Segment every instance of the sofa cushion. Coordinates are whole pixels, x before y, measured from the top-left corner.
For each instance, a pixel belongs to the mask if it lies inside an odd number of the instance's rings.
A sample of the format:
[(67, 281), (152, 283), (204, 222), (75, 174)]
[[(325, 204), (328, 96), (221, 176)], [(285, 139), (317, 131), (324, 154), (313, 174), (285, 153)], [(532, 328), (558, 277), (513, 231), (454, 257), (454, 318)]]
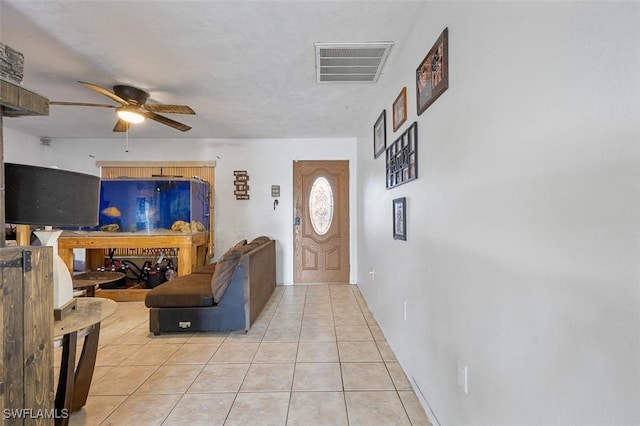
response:
[(192, 272), (194, 274), (208, 274), (210, 275), (214, 273), (216, 265), (216, 263), (210, 263), (208, 264), (203, 266), (199, 268)]
[[(192, 272), (198, 274), (213, 274), (215, 270), (216, 263), (210, 263), (199, 268)], [(247, 244), (247, 240), (243, 239), (230, 248), (222, 257), (224, 257), (226, 254), (243, 247)]]
[(251, 242), (251, 243), (255, 243), (259, 245), (265, 244), (266, 243), (272, 239), (267, 236), (261, 236), (254, 238)]
[(233, 251), (243, 247), (247, 244), (247, 240), (246, 239), (242, 239), (244, 240), (241, 240), (237, 243), (229, 248), (220, 258), (221, 259), (222, 259), (230, 253), (233, 252)]
[(206, 307), (215, 305), (212, 293), (211, 282), (211, 276), (207, 274), (190, 274), (167, 282), (160, 285), (148, 292), (145, 298), (145, 305), (148, 307)]
[(239, 253), (242, 255), (248, 253), (258, 247), (259, 247), (259, 245), (252, 242), (241, 247), (236, 247), (230, 252), (235, 253)]
[(224, 294), (232, 278), (241, 257), (243, 253), (238, 249), (234, 250), (236, 251), (230, 250), (222, 256), (216, 264), (214, 273), (210, 281), (210, 288), (213, 296), (213, 300), (218, 303)]
[(247, 239), (242, 239), (244, 240), (241, 240), (237, 243), (234, 245), (234, 248), (240, 247), (246, 245), (247, 243)]

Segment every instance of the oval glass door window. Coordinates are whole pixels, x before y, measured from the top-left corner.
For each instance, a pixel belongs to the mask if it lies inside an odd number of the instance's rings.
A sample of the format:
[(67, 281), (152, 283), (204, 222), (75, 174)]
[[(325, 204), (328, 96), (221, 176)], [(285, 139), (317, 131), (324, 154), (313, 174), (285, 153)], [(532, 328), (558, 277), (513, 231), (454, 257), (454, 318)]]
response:
[(309, 203), (309, 210), (310, 220), (314, 230), (319, 235), (323, 235), (327, 233), (331, 225), (334, 211), (334, 205), (333, 192), (330, 184), (325, 177), (317, 177), (310, 190)]

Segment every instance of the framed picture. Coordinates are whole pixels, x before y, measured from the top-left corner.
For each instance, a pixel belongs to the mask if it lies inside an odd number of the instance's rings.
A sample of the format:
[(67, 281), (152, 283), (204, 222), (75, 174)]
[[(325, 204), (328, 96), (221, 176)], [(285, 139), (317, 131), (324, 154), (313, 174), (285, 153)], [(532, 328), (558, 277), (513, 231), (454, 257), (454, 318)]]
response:
[(417, 122), (415, 122), (406, 130), (392, 143), (386, 148), (386, 188), (389, 189), (413, 180), (417, 179), (418, 175), (418, 139)]
[(374, 158), (378, 158), (381, 154), (386, 148), (386, 110), (383, 110), (379, 117), (376, 121), (373, 127), (374, 151)]
[(419, 115), (427, 109), (443, 92), (447, 90), (449, 81), (448, 76), (448, 28), (445, 28), (434, 45), (416, 69), (416, 88), (417, 114)]
[(393, 132), (397, 131), (400, 127), (407, 119), (407, 90), (405, 86), (403, 88), (393, 104)]
[(406, 197), (402, 197), (393, 200), (393, 240), (402, 240), (406, 241)]

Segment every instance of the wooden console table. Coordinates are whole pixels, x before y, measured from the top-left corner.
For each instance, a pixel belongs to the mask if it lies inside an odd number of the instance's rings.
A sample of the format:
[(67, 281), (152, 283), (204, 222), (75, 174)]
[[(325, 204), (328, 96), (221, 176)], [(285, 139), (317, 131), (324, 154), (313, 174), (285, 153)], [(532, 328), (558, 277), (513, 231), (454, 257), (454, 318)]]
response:
[[(205, 264), (208, 240), (208, 232), (203, 232), (188, 234), (172, 231), (158, 231), (150, 234), (119, 232), (114, 233), (97, 231), (66, 231), (58, 238), (58, 252), (70, 271), (73, 271), (73, 248), (86, 248), (86, 255), (87, 267), (92, 270), (104, 264), (104, 250), (115, 248), (178, 248), (178, 276), (188, 275), (196, 268)], [(126, 289), (122, 290), (97, 290), (96, 295), (109, 298), (118, 301), (143, 300), (148, 290), (144, 289)]]
[[(208, 239), (208, 234), (204, 232), (189, 234), (170, 231), (146, 234), (142, 233), (132, 233), (120, 232), (114, 233), (95, 231), (90, 232), (72, 231), (66, 231), (58, 238), (58, 253), (71, 272), (73, 268), (73, 248), (87, 248), (87, 261), (91, 263), (100, 258), (99, 266), (103, 265), (104, 249), (117, 248), (178, 248), (178, 276), (190, 274), (197, 266), (204, 265)], [(92, 270), (97, 265), (89, 265)]]

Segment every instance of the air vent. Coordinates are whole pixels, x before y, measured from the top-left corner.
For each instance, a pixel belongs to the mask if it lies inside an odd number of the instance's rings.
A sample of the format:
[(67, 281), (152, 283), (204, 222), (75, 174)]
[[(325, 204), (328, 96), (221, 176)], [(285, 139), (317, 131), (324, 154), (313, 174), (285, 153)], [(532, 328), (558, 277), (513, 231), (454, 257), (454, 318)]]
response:
[(393, 42), (371, 42), (367, 43), (315, 43), (316, 55), (316, 71), (318, 83), (372, 83), (377, 81)]

